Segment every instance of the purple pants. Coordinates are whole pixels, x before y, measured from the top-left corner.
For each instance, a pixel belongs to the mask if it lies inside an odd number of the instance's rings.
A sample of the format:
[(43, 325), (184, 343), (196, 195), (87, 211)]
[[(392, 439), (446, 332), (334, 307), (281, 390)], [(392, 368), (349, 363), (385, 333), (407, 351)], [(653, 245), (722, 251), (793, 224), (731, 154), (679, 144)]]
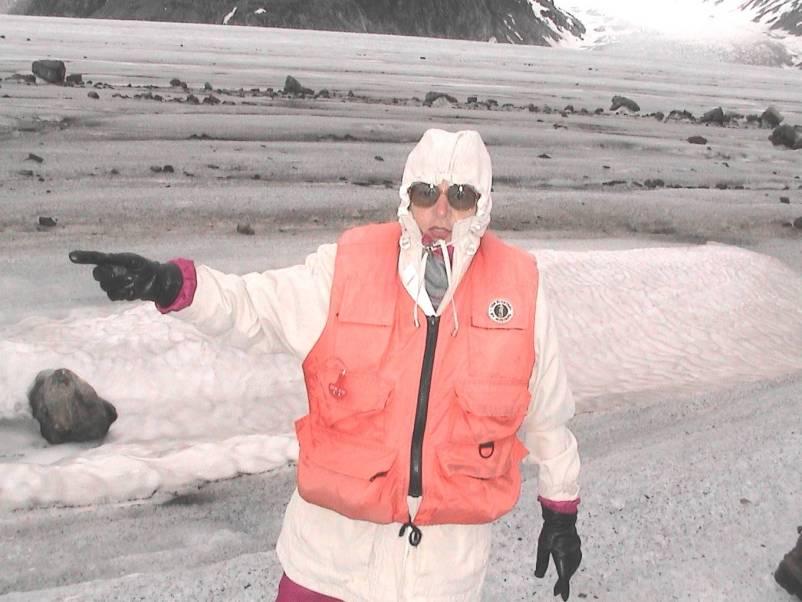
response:
[(342, 602), (341, 600), (325, 595), (314, 592), (294, 582), (284, 573), (279, 584), (276, 602)]

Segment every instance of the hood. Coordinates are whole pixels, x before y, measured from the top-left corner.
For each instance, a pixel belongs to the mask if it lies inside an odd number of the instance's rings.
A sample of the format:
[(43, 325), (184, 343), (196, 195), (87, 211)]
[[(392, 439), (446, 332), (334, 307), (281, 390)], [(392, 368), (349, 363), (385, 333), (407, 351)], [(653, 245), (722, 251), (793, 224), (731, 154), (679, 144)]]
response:
[(444, 180), (449, 183), (468, 184), (477, 189), (481, 194), (475, 215), (455, 223), (452, 233), (455, 251), (462, 249), (470, 255), (475, 254), (480, 239), (489, 224), (492, 205), (492, 166), (490, 156), (479, 133), (473, 130), (450, 132), (439, 129), (428, 129), (410, 153), (407, 159), (399, 192), (400, 200), (398, 215), (402, 228), (402, 242), (406, 236), (412, 244), (421, 239), (421, 234), (409, 210), (410, 202), (407, 190), (412, 183), (419, 181), (437, 185)]
[(397, 215), (401, 226), (399, 266), (399, 274), (413, 297), (418, 299), (419, 295), (413, 291), (412, 281), (419, 283), (423, 277), (421, 259), (423, 252), (422, 235), (410, 211), (410, 202), (407, 190), (412, 183), (420, 181), (436, 185), (443, 181), (474, 186), (480, 194), (476, 214), (455, 223), (452, 229), (453, 256), (451, 266), (452, 277), (450, 286), (438, 308), (437, 314), (441, 314), (448, 305), (458, 284), (478, 249), (481, 239), (489, 224), (492, 205), (491, 189), (492, 185), (492, 168), (490, 156), (479, 133), (472, 130), (450, 132), (439, 129), (429, 129), (409, 154), (399, 190), (400, 202)]

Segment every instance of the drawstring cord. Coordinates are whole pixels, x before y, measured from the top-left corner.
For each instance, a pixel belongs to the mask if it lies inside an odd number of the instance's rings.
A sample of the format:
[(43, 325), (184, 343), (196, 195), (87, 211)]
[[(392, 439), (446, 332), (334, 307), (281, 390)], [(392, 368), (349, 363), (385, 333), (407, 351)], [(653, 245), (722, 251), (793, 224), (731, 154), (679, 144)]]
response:
[[(452, 282), (452, 271), (450, 258), (448, 254), (445, 242), (441, 238), (438, 241), (444, 260), (447, 282), (447, 290), (451, 288)], [(459, 325), (454, 297), (452, 295), (451, 305), (453, 320), (453, 326), (451, 335), (455, 337), (459, 329)]]
[(416, 328), (420, 328), (420, 323), (418, 317), (418, 301), (425, 282), (425, 273), (426, 265), (429, 253), (430, 252), (428, 248), (424, 248), (424, 252), (422, 256), (418, 272), (419, 276), (418, 281), (418, 286), (415, 297), (415, 300), (413, 304), (413, 321)]
[(399, 532), (399, 537), (404, 537), (406, 532), (407, 528), (411, 529), (409, 536), (409, 542), (411, 546), (416, 547), (419, 545), (422, 539), (422, 532), (419, 527), (412, 522), (411, 515), (408, 515), (408, 521), (403, 524)]

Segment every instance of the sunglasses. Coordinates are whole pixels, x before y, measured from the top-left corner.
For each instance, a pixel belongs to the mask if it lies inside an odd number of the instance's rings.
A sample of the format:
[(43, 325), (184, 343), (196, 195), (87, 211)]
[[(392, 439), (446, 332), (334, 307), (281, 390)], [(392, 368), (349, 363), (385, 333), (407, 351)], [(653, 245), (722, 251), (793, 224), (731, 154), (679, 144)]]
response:
[[(466, 184), (452, 184), (447, 189), (446, 194), (449, 205), (456, 210), (467, 210), (475, 207), (481, 195), (474, 187)], [(411, 203), (418, 207), (427, 208), (433, 206), (436, 202), (440, 194), (439, 188), (429, 183), (421, 182), (414, 182), (407, 190)]]

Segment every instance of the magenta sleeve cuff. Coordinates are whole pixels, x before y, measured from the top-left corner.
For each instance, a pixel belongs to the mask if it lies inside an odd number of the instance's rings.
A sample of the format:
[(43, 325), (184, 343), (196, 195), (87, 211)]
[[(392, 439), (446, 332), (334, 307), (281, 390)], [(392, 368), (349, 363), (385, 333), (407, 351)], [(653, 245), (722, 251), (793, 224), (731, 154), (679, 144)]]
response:
[(538, 496), (538, 501), (545, 507), (555, 512), (563, 514), (576, 514), (578, 510), (578, 506), (580, 502), (579, 498), (568, 501), (557, 501), (551, 500)]
[(183, 283), (178, 295), (172, 304), (166, 307), (163, 307), (156, 304), (157, 309), (164, 314), (181, 310), (187, 307), (192, 303), (197, 286), (197, 278), (194, 261), (182, 258), (178, 258), (169, 261), (178, 266), (182, 273)]

